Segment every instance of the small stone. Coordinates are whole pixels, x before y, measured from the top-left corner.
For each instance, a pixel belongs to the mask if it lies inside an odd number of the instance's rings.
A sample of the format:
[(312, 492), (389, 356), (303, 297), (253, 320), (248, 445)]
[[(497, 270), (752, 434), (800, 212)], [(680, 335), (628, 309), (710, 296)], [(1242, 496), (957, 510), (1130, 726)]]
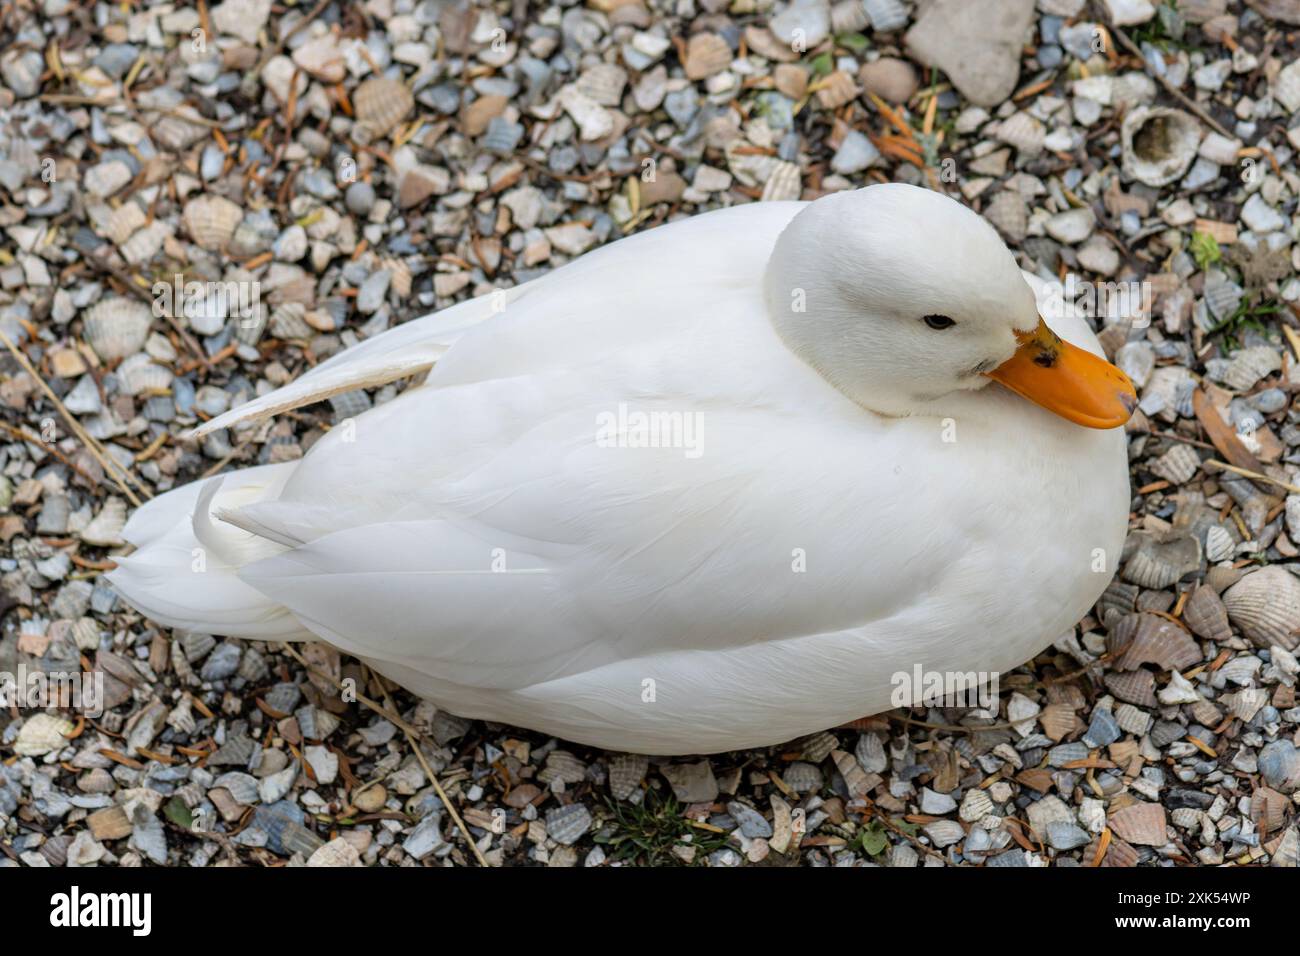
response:
[(337, 755), (325, 746), (313, 745), (305, 748), (303, 752), (306, 761), (317, 783), (323, 786), (332, 784), (337, 777), (339, 766), (339, 759)]
[(856, 130), (849, 130), (831, 161), (831, 166), (834, 171), (843, 175), (861, 172), (879, 160), (881, 154), (867, 136)]
[(1046, 842), (1056, 850), (1064, 851), (1087, 845), (1091, 839), (1088, 833), (1071, 821), (1053, 820), (1047, 824)]
[(1019, 77), (1021, 48), (1034, 13), (1034, 0), (989, 0), (976, 4), (963, 0), (933, 0), (922, 12), (905, 37), (906, 45), (921, 63), (939, 68), (972, 103), (986, 107), (999, 105), (1013, 93)]
[(919, 803), (922, 813), (936, 815), (948, 814), (957, 808), (957, 803), (951, 796), (935, 792), (927, 787), (923, 787), (920, 792), (920, 799)]
[(345, 203), (349, 211), (358, 216), (367, 216), (374, 205), (377, 197), (374, 188), (370, 183), (363, 181), (356, 181), (349, 185), (345, 194)]
[(45, 66), (43, 56), (36, 50), (9, 49), (0, 55), (0, 75), (5, 85), (19, 98), (28, 98), (36, 96), (40, 91), (40, 80)]
[(1046, 230), (1050, 236), (1060, 242), (1072, 245), (1081, 242), (1091, 234), (1095, 225), (1095, 216), (1089, 207), (1081, 207), (1067, 210), (1054, 215), (1046, 222)]
[(1119, 269), (1121, 262), (1118, 252), (1109, 240), (1101, 236), (1093, 236), (1079, 249), (1077, 256), (1079, 264), (1090, 272), (1107, 277), (1114, 275)]
[(1282, 229), (1285, 225), (1285, 220), (1278, 212), (1265, 201), (1258, 191), (1248, 199), (1241, 210), (1241, 220), (1252, 230), (1259, 233), (1267, 233)]
[(705, 759), (694, 763), (684, 764), (671, 764), (661, 767), (662, 774), (672, 787), (675, 797), (684, 804), (711, 802), (717, 798), (719, 789), (709, 761)]
[(403, 850), (414, 859), (420, 860), (447, 844), (441, 833), (441, 814), (436, 812), (429, 812), (420, 822), (402, 844)]
[(201, 679), (205, 681), (220, 681), (232, 676), (238, 671), (242, 651), (239, 645), (234, 643), (223, 643), (218, 646), (204, 663), (200, 673)]
[(271, 8), (271, 0), (226, 0), (211, 9), (211, 21), (220, 33), (236, 37), (251, 45), (258, 43), (258, 34), (266, 24)]
[(907, 102), (915, 93), (919, 86), (919, 78), (915, 69), (908, 61), (892, 57), (882, 57), (874, 61), (863, 65), (859, 71), (858, 80), (865, 94), (874, 94), (889, 103), (900, 104)]
[(398, 205), (402, 210), (418, 206), (434, 195), (446, 194), (451, 188), (451, 174), (444, 168), (421, 165), (417, 164), (405, 170), (400, 179), (398, 193)]
[(370, 274), (362, 284), (358, 291), (356, 299), (356, 305), (358, 312), (367, 315), (377, 312), (384, 303), (391, 281), (391, 273), (385, 269), (380, 269)]
[(807, 51), (821, 43), (829, 34), (831, 26), (830, 7), (827, 0), (793, 0), (783, 10), (769, 19), (769, 28), (778, 40), (797, 51)]
[(1121, 732), (1112, 712), (1106, 708), (1096, 707), (1092, 713), (1089, 728), (1084, 738), (1085, 743), (1094, 747), (1103, 747), (1119, 739)]
[(730, 173), (702, 163), (697, 168), (696, 174), (692, 184), (693, 188), (704, 193), (712, 193), (721, 192), (729, 189), (732, 183), (732, 177)]
[(1145, 23), (1153, 18), (1156, 14), (1155, 8), (1149, 0), (1103, 0), (1111, 19), (1117, 26), (1130, 26)]

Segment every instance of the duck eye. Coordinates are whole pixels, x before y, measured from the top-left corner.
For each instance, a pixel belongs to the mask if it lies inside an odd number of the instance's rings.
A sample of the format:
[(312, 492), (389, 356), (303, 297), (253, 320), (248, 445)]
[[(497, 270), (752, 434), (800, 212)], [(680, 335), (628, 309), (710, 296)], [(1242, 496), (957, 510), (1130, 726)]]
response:
[(923, 320), (929, 328), (936, 330), (940, 330), (948, 328), (955, 324), (954, 320), (948, 316), (936, 314), (931, 314), (923, 317)]

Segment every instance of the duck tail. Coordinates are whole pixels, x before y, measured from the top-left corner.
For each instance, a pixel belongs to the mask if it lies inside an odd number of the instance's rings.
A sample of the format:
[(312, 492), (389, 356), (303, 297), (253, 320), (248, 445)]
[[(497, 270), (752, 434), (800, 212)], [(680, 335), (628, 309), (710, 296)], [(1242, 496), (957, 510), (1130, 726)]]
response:
[(122, 534), (136, 549), (130, 556), (115, 559), (118, 567), (106, 576), (125, 601), (150, 619), (173, 628), (223, 636), (276, 641), (313, 640), (312, 636), (289, 611), (237, 577), (242, 566), (285, 551), (285, 546), (220, 520), (218, 512), (247, 505), (277, 494), (299, 463), (295, 461), (251, 468), (183, 486), (151, 500), (133, 514)]

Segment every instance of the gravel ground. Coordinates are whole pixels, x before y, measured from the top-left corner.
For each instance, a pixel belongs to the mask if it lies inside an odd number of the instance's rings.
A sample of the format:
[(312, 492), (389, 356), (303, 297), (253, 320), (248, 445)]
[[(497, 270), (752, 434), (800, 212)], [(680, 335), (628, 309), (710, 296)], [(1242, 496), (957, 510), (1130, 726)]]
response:
[[(232, 1), (211, 5), (8, 3), (0, 18), (0, 492), (0, 672), (103, 675), (104, 713), (11, 700), (0, 713), (0, 865), (680, 865), (1297, 866), (1300, 711), (1295, 698), (1300, 607), (1299, 223), (1294, 152), (1300, 145), (1300, 0), (983, 0), (798, 0), (593, 0), (588, 4)], [(529, 279), (601, 243), (697, 212), (744, 202), (811, 197), (876, 181), (921, 183), (961, 199), (990, 218), (1029, 270), (1133, 302), (1094, 309), (1104, 347), (1139, 385), (1141, 408), (1129, 426), (1133, 494), (1130, 535), (1115, 579), (1091, 615), (1032, 662), (1000, 679), (997, 707), (903, 709), (766, 750), (671, 761), (583, 749), (536, 734), (441, 713), (323, 646), (257, 645), (159, 629), (125, 607), (99, 576), (123, 550), (121, 523), (139, 501), (221, 469), (298, 458), (326, 431), (399, 390), (361, 391), (192, 444), (181, 433), (388, 326)]]

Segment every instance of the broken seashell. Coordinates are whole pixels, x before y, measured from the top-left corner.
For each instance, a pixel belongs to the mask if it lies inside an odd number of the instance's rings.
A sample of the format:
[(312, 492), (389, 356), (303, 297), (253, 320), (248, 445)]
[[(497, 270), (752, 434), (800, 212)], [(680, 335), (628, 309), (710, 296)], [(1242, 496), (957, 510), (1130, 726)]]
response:
[(994, 804), (992, 799), (986, 791), (977, 787), (968, 791), (963, 798), (959, 810), (960, 819), (969, 823), (974, 823), (980, 821), (993, 812)]
[(554, 750), (548, 755), (543, 769), (538, 773), (536, 778), (539, 783), (549, 786), (556, 782), (564, 784), (575, 784), (581, 782), (585, 777), (586, 765), (571, 753), (563, 750)]
[(1183, 670), (1200, 662), (1202, 658), (1198, 645), (1184, 629), (1161, 616), (1145, 613), (1136, 613), (1122, 617), (1112, 629), (1107, 639), (1108, 649), (1118, 656), (1113, 665), (1120, 671), (1132, 671), (1146, 663), (1154, 663), (1162, 670)]
[(1116, 579), (1112, 579), (1098, 601), (1098, 612), (1102, 622), (1109, 627), (1113, 618), (1119, 615), (1131, 613), (1136, 610), (1136, 602), (1140, 590), (1137, 586), (1126, 584)]
[(1044, 708), (1039, 719), (1044, 732), (1051, 740), (1058, 742), (1062, 740), (1080, 725), (1073, 710), (1068, 704), (1060, 703), (1054, 703)]
[(608, 783), (611, 794), (617, 800), (626, 800), (639, 790), (648, 769), (648, 758), (642, 755), (630, 754), (616, 754), (610, 757), (608, 767)]
[(823, 777), (821, 772), (816, 766), (802, 761), (797, 761), (790, 764), (783, 775), (784, 782), (797, 793), (807, 793), (819, 790), (823, 784)]
[(1137, 802), (1111, 813), (1108, 824), (1115, 834), (1131, 844), (1151, 846), (1162, 846), (1167, 842), (1165, 810), (1163, 806), (1153, 803)]
[(1221, 595), (1231, 586), (1238, 582), (1243, 576), (1242, 570), (1226, 565), (1217, 565), (1208, 569), (1205, 578), (1205, 583), (1210, 586)]
[(308, 867), (317, 868), (324, 867), (333, 868), (362, 866), (360, 855), (356, 847), (346, 839), (340, 837), (330, 841), (317, 849), (311, 854), (306, 863)]
[(1268, 787), (1260, 787), (1251, 794), (1250, 805), (1250, 816), (1257, 828), (1267, 833), (1277, 833), (1285, 822), (1287, 809), (1290, 802), (1284, 795)]
[(1150, 471), (1158, 477), (1163, 478), (1174, 485), (1182, 485), (1191, 479), (1200, 468), (1200, 457), (1192, 447), (1184, 444), (1176, 444), (1150, 465)]
[(798, 200), (802, 194), (801, 173), (799, 166), (794, 162), (779, 161), (773, 166), (762, 193), (762, 201), (779, 201)]
[(224, 774), (214, 781), (211, 789), (222, 788), (226, 790), (237, 803), (247, 806), (255, 804), (259, 801), (259, 790), (257, 780), (249, 774), (237, 771), (233, 771)]
[(90, 308), (82, 318), (82, 336), (102, 361), (111, 362), (139, 352), (143, 347), (148, 337), (153, 316), (150, 308), (143, 302), (119, 296), (102, 300)]
[(684, 68), (687, 78), (693, 81), (706, 79), (727, 69), (733, 61), (732, 50), (724, 38), (715, 33), (701, 32), (692, 36), (688, 42)]
[(137, 353), (124, 360), (118, 367), (115, 373), (123, 393), (132, 396), (148, 393), (164, 392), (169, 388), (173, 379), (173, 373), (163, 366), (156, 364), (147, 353)]
[(19, 730), (12, 746), (13, 752), (21, 756), (40, 756), (63, 749), (69, 742), (67, 735), (75, 729), (71, 721), (54, 715), (39, 713), (30, 717)]
[(243, 212), (238, 205), (221, 196), (209, 194), (203, 194), (189, 201), (182, 212), (182, 220), (191, 238), (199, 247), (212, 251), (222, 250), (233, 236), (243, 217)]
[(899, 0), (863, 0), (863, 5), (869, 18), (872, 29), (879, 33), (888, 33), (901, 29), (908, 21), (908, 11)]
[[(1158, 703), (1154, 692), (1155, 676), (1150, 670), (1144, 668), (1128, 672), (1107, 672), (1103, 679), (1106, 687), (1114, 696), (1127, 703), (1145, 707), (1154, 707)], [(1116, 708), (1115, 715), (1118, 721), (1120, 714), (1120, 708)]]
[(855, 33), (863, 30), (869, 25), (870, 21), (865, 8), (861, 0), (841, 0), (832, 6), (830, 12), (832, 31), (836, 35), (848, 33)]
[(1027, 206), (1019, 193), (1012, 190), (999, 190), (990, 200), (983, 210), (983, 216), (1006, 238), (1014, 242), (1020, 242), (1026, 237), (1028, 228)]
[(358, 123), (372, 141), (384, 137), (414, 109), (414, 97), (409, 88), (401, 81), (385, 77), (375, 77), (360, 84), (353, 94), (352, 99)]
[(1300, 580), (1280, 565), (1269, 565), (1246, 575), (1223, 594), (1223, 601), (1229, 618), (1255, 645), (1266, 648), (1276, 643), (1288, 650), (1294, 650), (1300, 642)]
[(288, 302), (276, 307), (271, 314), (268, 326), (271, 336), (287, 341), (311, 339), (314, 335), (313, 329), (305, 320), (306, 306), (298, 302)]
[(1042, 151), (1046, 134), (1044, 124), (1026, 112), (1020, 111), (1011, 115), (998, 126), (996, 133), (996, 139), (1014, 147), (1024, 156), (1036, 156)]
[(1267, 744), (1259, 751), (1258, 764), (1261, 773), (1268, 785), (1286, 794), (1293, 794), (1300, 790), (1300, 750), (1287, 739), (1278, 739)]
[(850, 797), (854, 799), (863, 799), (881, 780), (879, 775), (866, 773), (852, 754), (842, 750), (831, 750), (830, 755), (844, 782)]
[(1278, 352), (1268, 346), (1256, 346), (1240, 349), (1234, 353), (1223, 374), (1223, 382), (1235, 392), (1242, 393), (1248, 392), (1262, 379), (1281, 370), (1281, 359)]
[(547, 835), (561, 845), (570, 846), (583, 836), (591, 827), (592, 819), (590, 812), (584, 805), (576, 803), (568, 805), (555, 807), (547, 812), (545, 820)]
[(1224, 696), (1221, 700), (1228, 705), (1229, 713), (1248, 724), (1268, 702), (1269, 692), (1263, 688), (1243, 688), (1234, 694)]
[(1121, 128), (1122, 167), (1126, 174), (1149, 186), (1164, 186), (1181, 177), (1195, 159), (1202, 131), (1198, 121), (1188, 113), (1179, 110), (1161, 107), (1139, 107), (1128, 114)]
[(1231, 631), (1225, 606), (1213, 587), (1202, 584), (1192, 591), (1183, 607), (1182, 619), (1194, 634), (1207, 640), (1222, 642), (1231, 637)]
[(1138, 531), (1131, 533), (1125, 547), (1126, 557), (1121, 574), (1122, 578), (1141, 587), (1158, 590), (1168, 587), (1183, 578), (1200, 570), (1202, 559), (1200, 542), (1193, 536), (1176, 532), (1158, 535), (1151, 532)]
[(1236, 550), (1236, 543), (1228, 530), (1220, 525), (1214, 524), (1206, 529), (1205, 538), (1205, 551), (1207, 562), (1216, 563), (1230, 559)]
[(126, 504), (121, 498), (110, 497), (95, 517), (78, 533), (81, 540), (88, 544), (104, 547), (112, 547), (123, 544), (121, 532), (126, 522)]

